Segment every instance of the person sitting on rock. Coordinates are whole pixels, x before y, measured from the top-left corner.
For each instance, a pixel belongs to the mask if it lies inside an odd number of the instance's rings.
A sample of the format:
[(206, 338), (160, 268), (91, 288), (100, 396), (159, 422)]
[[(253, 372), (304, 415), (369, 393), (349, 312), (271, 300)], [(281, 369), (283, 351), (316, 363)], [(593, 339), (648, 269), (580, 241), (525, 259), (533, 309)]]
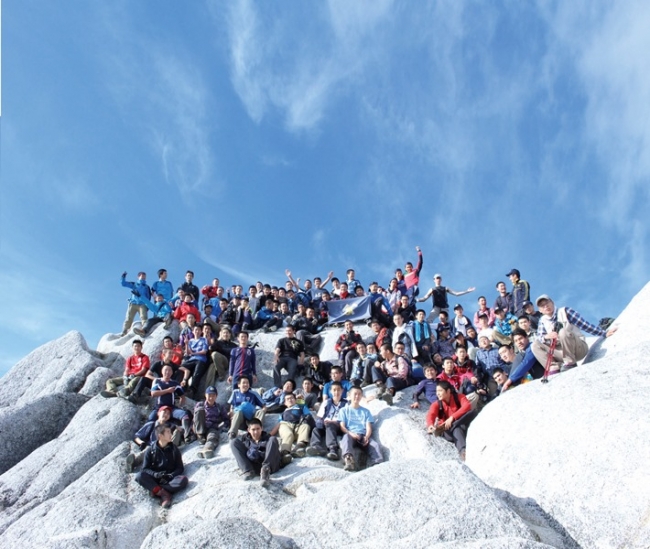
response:
[(285, 409), (281, 414), (278, 424), (271, 430), (270, 434), (273, 435), (279, 434), (281, 444), (280, 448), (283, 464), (290, 463), (291, 456), (301, 458), (305, 456), (307, 446), (309, 445), (311, 430), (314, 423), (310, 410), (304, 405), (297, 404), (296, 396), (292, 393), (285, 394)]
[(404, 389), (408, 386), (409, 365), (406, 359), (395, 355), (389, 343), (384, 343), (379, 350), (383, 360), (380, 365), (372, 368), (372, 378), (378, 388), (377, 396), (391, 405), (392, 405), (396, 391)]
[(410, 405), (410, 408), (416, 409), (420, 407), (419, 398), (423, 393), (428, 402), (431, 404), (437, 400), (436, 390), (437, 386), (436, 373), (436, 368), (432, 365), (428, 365), (424, 367), (425, 379), (419, 382), (413, 395), (414, 402)]
[(455, 364), (451, 357), (446, 357), (443, 361), (443, 371), (436, 377), (437, 381), (447, 381), (453, 386), (456, 391), (460, 388), (461, 380), (459, 375), (457, 374)]
[(205, 391), (205, 401), (197, 402), (194, 409), (194, 414), (193, 421), (194, 431), (200, 442), (205, 446), (198, 452), (199, 457), (209, 459), (213, 457), (215, 448), (218, 447), (221, 431), (227, 431), (230, 426), (230, 418), (227, 407), (216, 402), (218, 394), (216, 387), (212, 386), (208, 386)]
[(262, 420), (253, 417), (249, 422), (247, 433), (241, 437), (233, 438), (230, 442), (230, 446), (244, 480), (250, 480), (259, 474), (262, 486), (267, 487), (270, 481), (270, 475), (278, 471), (281, 465), (281, 457), (277, 438), (264, 431), (262, 427)]
[(137, 327), (133, 328), (133, 332), (139, 336), (145, 338), (153, 329), (158, 324), (164, 322), (165, 329), (169, 329), (173, 320), (173, 312), (171, 306), (167, 303), (162, 295), (156, 294), (155, 299), (155, 303), (143, 296), (140, 296), (140, 300), (153, 314), (152, 318), (148, 319), (140, 328)]
[(162, 377), (155, 380), (152, 385), (151, 396), (157, 399), (156, 405), (150, 415), (148, 420), (153, 420), (156, 416), (156, 412), (160, 407), (167, 406), (172, 409), (172, 417), (180, 421), (184, 430), (184, 440), (187, 445), (196, 439), (192, 433), (192, 425), (189, 413), (185, 410), (176, 406), (175, 401), (176, 396), (182, 397), (184, 393), (183, 388), (178, 381), (172, 379), (172, 369), (170, 365), (165, 365), (162, 370)]
[(302, 386), (294, 391), (298, 404), (302, 404), (311, 410), (314, 409), (318, 401), (319, 392), (315, 385), (310, 377), (305, 377), (302, 382)]
[(493, 381), (492, 376), (495, 368), (499, 367), (505, 370), (507, 366), (501, 359), (497, 348), (494, 347), (486, 336), (479, 336), (479, 350), (477, 351), (476, 360), (477, 367), (480, 371), (481, 375), (476, 377), (483, 378), (482, 381), (486, 382), (488, 387), (490, 396), (496, 396), (496, 386)]
[(532, 352), (540, 363), (545, 364), (552, 340), (556, 342), (550, 373), (564, 372), (576, 366), (578, 361), (584, 359), (588, 351), (588, 346), (582, 333), (583, 331), (595, 336), (607, 338), (616, 333), (617, 327), (613, 327), (606, 331), (584, 320), (578, 312), (569, 307), (556, 308), (554, 303), (548, 295), (544, 294), (536, 299), (536, 305), (542, 313), (539, 323), (536, 338), (532, 345)]
[(532, 330), (534, 331), (538, 330), (539, 320), (543, 314), (539, 311), (535, 311), (533, 303), (529, 301), (525, 301), (523, 304), (523, 313), (528, 319), (530, 323)]
[(306, 451), (309, 456), (322, 456), (327, 455), (327, 458), (334, 461), (340, 459), (338, 437), (343, 434), (340, 428), (340, 424), (338, 417), (340, 410), (348, 404), (348, 401), (342, 398), (343, 392), (343, 388), (339, 382), (335, 382), (331, 384), (330, 390), (332, 397), (319, 408), (314, 428), (312, 430), (310, 445)]
[[(134, 391), (141, 379), (147, 372), (150, 366), (150, 360), (148, 356), (142, 352), (143, 345), (141, 340), (135, 339), (132, 343), (133, 355), (126, 360), (123, 376), (109, 379), (106, 383), (106, 390), (101, 392), (102, 396), (107, 398), (114, 397), (118, 395), (126, 399)], [(118, 392), (120, 385), (123, 388)]]
[(166, 350), (170, 350), (172, 353), (171, 357), (171, 361), (177, 368), (181, 365), (183, 357), (183, 348), (179, 345), (175, 345), (173, 339), (169, 336), (165, 336), (162, 341), (163, 345), (163, 350), (161, 353), (160, 359), (163, 360), (163, 354)]
[(161, 424), (156, 427), (156, 433), (157, 439), (156, 443), (148, 448), (144, 457), (142, 470), (136, 475), (135, 479), (142, 487), (151, 492), (154, 497), (159, 497), (162, 508), (169, 508), (172, 503), (172, 495), (186, 488), (189, 479), (183, 475), (184, 466), (181, 454), (177, 447), (172, 442), (173, 435), (169, 425)]
[(337, 366), (333, 366), (331, 369), (330, 374), (331, 381), (325, 384), (322, 395), (323, 401), (322, 399), (323, 405), (328, 399), (332, 398), (331, 389), (332, 384), (336, 382), (340, 383), (343, 388), (343, 393), (342, 398), (346, 398), (348, 391), (352, 388), (353, 384), (351, 381), (343, 379), (343, 371), (341, 367)]
[(250, 384), (247, 377), (243, 377), (239, 379), (238, 388), (234, 390), (229, 399), (230, 409), (231, 425), (228, 434), (232, 440), (236, 437), (240, 428), (255, 417), (263, 421), (266, 409), (265, 404), (257, 392), (250, 390)]
[(517, 317), (508, 311), (499, 307), (494, 308), (496, 318), (493, 335), (495, 341), (501, 345), (513, 343), (511, 338), (512, 330), (517, 327)]
[(290, 379), (295, 379), (298, 369), (303, 366), (305, 358), (304, 345), (295, 336), (295, 329), (291, 326), (286, 326), (286, 335), (277, 342), (275, 350), (273, 373), (273, 382), (276, 387), (282, 386), (282, 369), (286, 370)]
[(471, 405), (465, 395), (456, 393), (451, 384), (446, 381), (439, 381), (436, 391), (438, 400), (431, 405), (426, 417), (427, 432), (436, 436), (442, 436), (447, 440), (455, 443), (461, 461), (465, 461), (466, 435), (469, 425), (476, 415), (471, 409)]
[(186, 369), (193, 373), (189, 385), (189, 390), (185, 385), (186, 393), (192, 398), (197, 392), (202, 378), (208, 367), (207, 359), (208, 349), (208, 344), (206, 338), (202, 336), (202, 326), (196, 325), (193, 329), (193, 333), (194, 337), (186, 343), (185, 359), (182, 364)]
[(352, 384), (363, 387), (372, 384), (372, 369), (377, 361), (377, 355), (375, 346), (372, 343), (367, 345), (363, 342), (360, 342), (357, 346), (357, 355), (352, 361), (352, 370), (350, 380)]
[(344, 461), (344, 470), (349, 471), (356, 471), (357, 465), (353, 452), (355, 447), (367, 452), (370, 466), (383, 462), (383, 457), (378, 443), (371, 438), (373, 430), (374, 419), (369, 410), (360, 405), (363, 393), (360, 387), (352, 387), (349, 392), (350, 403), (341, 409), (338, 416), (340, 428), (343, 433), (340, 446)]
[[(126, 459), (126, 469), (127, 473), (132, 473), (134, 468), (142, 464), (147, 449), (157, 441), (156, 426), (170, 423), (172, 408), (168, 406), (164, 406), (158, 409), (157, 415), (157, 419), (153, 421), (148, 421), (134, 434), (134, 442), (139, 446), (139, 451), (128, 455)], [(173, 434), (172, 441), (176, 446), (180, 446), (182, 439), (182, 433), (180, 429), (177, 429), (175, 425), (170, 425)]]
[(138, 385), (129, 398), (130, 401), (134, 402), (141, 397), (146, 388), (151, 389), (153, 382), (162, 376), (162, 369), (165, 365), (169, 365), (172, 369), (172, 379), (181, 382), (185, 376), (190, 374), (189, 370), (182, 366), (178, 366), (172, 362), (174, 352), (170, 349), (163, 349), (162, 354), (162, 360), (156, 361), (149, 369), (144, 376), (140, 378)]
[(256, 365), (256, 354), (254, 348), (248, 346), (249, 334), (245, 331), (241, 331), (238, 335), (238, 347), (231, 350), (229, 357), (228, 383), (232, 383), (233, 388), (237, 386), (240, 378), (245, 377), (249, 380), (249, 385), (257, 384)]
[(451, 337), (449, 328), (443, 327), (438, 333), (438, 337), (437, 341), (433, 344), (433, 352), (440, 354), (444, 358), (453, 356), (455, 353), (455, 338)]
[(309, 359), (309, 367), (306, 373), (313, 381), (315, 385), (319, 390), (319, 398), (322, 398), (322, 394), (325, 384), (330, 381), (331, 368), (333, 367), (332, 363), (328, 361), (321, 361), (319, 355), (312, 355)]
[(515, 344), (519, 351), (514, 357), (511, 353), (504, 355), (499, 349), (502, 360), (506, 360), (503, 356), (511, 360), (510, 369), (507, 379), (502, 385), (501, 392), (508, 390), (512, 385), (516, 386), (529, 374), (534, 379), (539, 379), (543, 377), (545, 370), (545, 366), (538, 361), (534, 354), (529, 340), (523, 329), (515, 329), (513, 332), (513, 337)]
[(352, 367), (352, 359), (356, 357), (356, 348), (359, 343), (363, 341), (360, 335), (354, 331), (354, 325), (352, 321), (348, 320), (344, 323), (345, 332), (339, 336), (334, 348), (338, 354), (339, 362), (339, 366), (344, 368), (346, 380), (350, 378)]

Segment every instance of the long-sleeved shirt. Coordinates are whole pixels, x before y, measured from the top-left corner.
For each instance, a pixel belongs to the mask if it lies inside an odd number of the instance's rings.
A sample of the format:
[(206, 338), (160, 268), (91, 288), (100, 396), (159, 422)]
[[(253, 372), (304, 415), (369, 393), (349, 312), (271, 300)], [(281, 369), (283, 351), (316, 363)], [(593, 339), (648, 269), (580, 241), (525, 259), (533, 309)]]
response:
[(235, 378), (245, 377), (251, 375), (257, 375), (256, 370), (256, 354), (254, 349), (247, 347), (246, 348), (238, 347), (230, 350), (229, 375)]
[(409, 367), (407, 361), (403, 357), (399, 356), (394, 356), (389, 360), (382, 362), (382, 368), (386, 374), (390, 377), (399, 378), (407, 380), (409, 371)]
[(182, 475), (184, 468), (181, 454), (177, 447), (170, 443), (163, 448), (157, 443), (148, 448), (145, 454), (142, 470), (152, 476), (157, 472), (161, 472), (168, 473), (174, 476)]
[[(436, 418), (439, 418), (442, 422), (453, 416), (456, 421), (471, 410), (471, 405), (467, 398), (462, 394), (456, 394), (455, 396), (458, 400), (458, 405), (453, 394), (451, 397), (448, 404), (438, 400), (433, 403), (427, 413), (426, 420), (426, 425), (429, 426), (434, 425)], [(442, 406), (442, 411), (440, 414), (440, 406)]]
[[(568, 322), (581, 330), (598, 337), (606, 337), (606, 331), (584, 320), (579, 313), (570, 307), (565, 307), (566, 315)], [(549, 328), (555, 325), (558, 320), (558, 309), (555, 309), (552, 316), (543, 315), (540, 319), (537, 331), (537, 339), (543, 342), (545, 339), (546, 334), (550, 332)]]

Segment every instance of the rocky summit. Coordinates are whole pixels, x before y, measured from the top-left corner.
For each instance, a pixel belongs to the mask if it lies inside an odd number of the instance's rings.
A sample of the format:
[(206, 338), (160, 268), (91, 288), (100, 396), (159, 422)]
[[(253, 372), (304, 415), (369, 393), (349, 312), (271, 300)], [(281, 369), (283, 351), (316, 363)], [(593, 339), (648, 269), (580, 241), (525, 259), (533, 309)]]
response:
[[(199, 442), (181, 448), (190, 485), (174, 498), (174, 505), (166, 511), (124, 470), (134, 431), (143, 423), (148, 410), (124, 400), (98, 397), (107, 378), (121, 375), (133, 336), (105, 335), (95, 351), (89, 349), (82, 335), (74, 331), (33, 351), (5, 376), (0, 387), (0, 427), (4, 443), (0, 451), (0, 542), (3, 547), (133, 547), (316, 548), (329, 547), (456, 548), (505, 548), (650, 547), (650, 469), (646, 466), (650, 426), (643, 411), (650, 389), (647, 358), (650, 350), (646, 327), (650, 321), (650, 284), (639, 293), (617, 320), (618, 333), (594, 344), (584, 365), (554, 377), (546, 385), (536, 381), (511, 390), (486, 406), (469, 429), (466, 464), (461, 463), (452, 444), (424, 433), (425, 409), (410, 410), (412, 387), (397, 394), (393, 407), (374, 399), (366, 404), (376, 419), (375, 434), (386, 460), (381, 464), (356, 472), (345, 472), (341, 463), (315, 457), (299, 458), (272, 476), (269, 488), (242, 479), (224, 433), (212, 460), (199, 457)], [(280, 334), (256, 334), (261, 387), (270, 387), (273, 350)], [(144, 353), (158, 356), (166, 330), (160, 325), (145, 341)], [(329, 328), (325, 333), (322, 360), (334, 360), (333, 345), (340, 330)], [(218, 384), (220, 402), (229, 396), (226, 383)], [(271, 428), (278, 416), (268, 414), (264, 426)]]

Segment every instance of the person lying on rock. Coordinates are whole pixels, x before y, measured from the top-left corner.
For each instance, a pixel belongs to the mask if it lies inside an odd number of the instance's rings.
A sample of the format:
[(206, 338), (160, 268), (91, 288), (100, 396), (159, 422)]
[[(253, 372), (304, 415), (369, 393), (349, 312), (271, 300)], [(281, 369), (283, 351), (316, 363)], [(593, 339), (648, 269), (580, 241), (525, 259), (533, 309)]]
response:
[(438, 381), (436, 392), (438, 400), (431, 405), (426, 417), (427, 433), (442, 437), (456, 445), (461, 460), (465, 461), (466, 434), (469, 425), (476, 415), (476, 411), (472, 411), (470, 401), (462, 394), (458, 394), (448, 381)]
[(293, 394), (296, 387), (295, 381), (292, 379), (287, 379), (281, 387), (273, 387), (262, 394), (262, 399), (266, 407), (266, 413), (281, 413), (286, 409), (285, 398), (287, 394)]
[[(142, 464), (146, 450), (149, 446), (154, 445), (157, 439), (156, 428), (159, 425), (169, 424), (171, 418), (172, 408), (168, 406), (164, 406), (158, 409), (157, 415), (157, 419), (153, 421), (148, 421), (135, 433), (134, 442), (139, 446), (139, 451), (128, 455), (126, 459), (126, 472), (132, 473), (134, 468)], [(177, 446), (181, 445), (182, 437), (182, 431), (175, 425), (170, 425), (173, 435), (172, 442)]]
[[(150, 366), (150, 360), (148, 356), (142, 352), (143, 345), (141, 340), (135, 339), (132, 343), (133, 355), (127, 359), (122, 377), (110, 378), (106, 383), (106, 390), (101, 392), (101, 395), (106, 398), (120, 396), (127, 399), (137, 386), (140, 380), (146, 373)], [(119, 386), (123, 387), (118, 392)]]
[(249, 421), (247, 434), (230, 440), (230, 447), (240, 469), (244, 480), (250, 480), (259, 473), (262, 486), (268, 486), (271, 474), (277, 472), (281, 465), (281, 457), (277, 438), (264, 431), (262, 427), (262, 421), (257, 418), (253, 418)]
[(238, 389), (234, 390), (229, 399), (230, 409), (231, 424), (229, 432), (229, 438), (234, 439), (237, 435), (240, 428), (255, 417), (261, 421), (263, 421), (266, 410), (265, 404), (258, 393), (250, 389), (250, 383), (247, 377), (239, 378)]
[(323, 456), (327, 455), (327, 458), (334, 461), (340, 459), (340, 450), (338, 441), (338, 437), (343, 435), (338, 418), (340, 410), (348, 404), (348, 401), (342, 398), (343, 392), (343, 388), (340, 382), (333, 382), (330, 388), (332, 397), (322, 404), (318, 411), (315, 426), (312, 430), (310, 445), (306, 451), (307, 455), (312, 456)]
[(195, 432), (200, 442), (204, 445), (198, 456), (207, 459), (214, 457), (214, 450), (218, 446), (221, 431), (227, 431), (230, 426), (230, 418), (227, 407), (216, 402), (218, 394), (216, 387), (208, 386), (205, 392), (205, 401), (199, 402), (195, 404), (193, 423)]
[(172, 431), (169, 425), (161, 424), (156, 427), (157, 442), (149, 447), (145, 453), (142, 470), (136, 475), (135, 479), (142, 487), (151, 492), (154, 497), (160, 498), (162, 508), (169, 508), (172, 503), (172, 495), (185, 488), (188, 483), (188, 478), (183, 475), (184, 469), (181, 453), (172, 441)]
[(341, 409), (338, 416), (340, 428), (343, 433), (340, 447), (344, 460), (344, 470), (349, 471), (355, 471), (357, 467), (353, 452), (355, 446), (368, 453), (369, 466), (383, 462), (383, 457), (378, 443), (371, 438), (373, 430), (374, 419), (370, 411), (360, 405), (363, 394), (361, 387), (352, 387), (349, 391), (349, 404)]
[(314, 421), (308, 406), (297, 404), (296, 396), (292, 393), (287, 393), (285, 396), (285, 410), (281, 413), (279, 421), (269, 434), (276, 435), (279, 433), (281, 445), (280, 449), (282, 457), (283, 464), (288, 464), (291, 460), (291, 456), (300, 458), (304, 457), (306, 453), (306, 449), (309, 444), (311, 430), (314, 425)]
[(550, 350), (551, 341), (556, 341), (552, 365), (549, 373), (553, 374), (566, 371), (576, 366), (578, 361), (584, 359), (588, 351), (588, 346), (583, 335), (582, 331), (598, 337), (608, 338), (618, 330), (616, 326), (606, 331), (584, 320), (578, 312), (569, 307), (563, 307), (557, 308), (549, 295), (543, 294), (537, 298), (536, 304), (542, 315), (539, 321), (536, 339), (532, 346), (532, 352), (540, 363), (545, 364)]
[(154, 409), (149, 416), (149, 420), (153, 420), (156, 416), (157, 410), (163, 406), (169, 406), (172, 410), (172, 417), (180, 421), (184, 431), (184, 443), (189, 444), (196, 439), (192, 431), (192, 423), (190, 415), (185, 409), (176, 406), (175, 401), (176, 396), (183, 397), (183, 389), (179, 382), (172, 378), (172, 369), (170, 365), (165, 365), (162, 370), (162, 378), (156, 379), (152, 386), (151, 396), (157, 399)]

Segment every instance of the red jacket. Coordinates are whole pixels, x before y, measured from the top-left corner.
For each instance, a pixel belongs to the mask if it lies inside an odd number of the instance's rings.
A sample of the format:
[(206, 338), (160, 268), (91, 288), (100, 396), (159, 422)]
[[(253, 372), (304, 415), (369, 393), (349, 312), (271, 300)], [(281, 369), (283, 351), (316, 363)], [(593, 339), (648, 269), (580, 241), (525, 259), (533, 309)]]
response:
[(193, 314), (197, 322), (199, 322), (201, 318), (200, 312), (194, 305), (183, 302), (178, 307), (174, 312), (174, 318), (180, 321), (185, 321), (188, 314)]
[(150, 367), (150, 361), (149, 357), (145, 354), (140, 354), (139, 356), (133, 355), (128, 358), (126, 362), (125, 369), (126, 375), (134, 375), (140, 372), (144, 367), (145, 371), (140, 375), (144, 375)]
[(455, 396), (458, 398), (459, 406), (455, 406), (457, 405), (453, 394), (450, 399), (449, 404), (439, 401), (434, 402), (431, 406), (426, 417), (426, 427), (434, 425), (435, 421), (439, 416), (439, 406), (442, 406), (442, 413), (440, 417), (440, 421), (445, 421), (452, 415), (456, 421), (462, 417), (462, 416), (471, 411), (471, 405), (465, 395), (461, 394), (456, 394)]
[(442, 371), (436, 378), (437, 380), (442, 381), (447, 381), (458, 391), (460, 387), (462, 381), (460, 377), (454, 373), (451, 376)]

